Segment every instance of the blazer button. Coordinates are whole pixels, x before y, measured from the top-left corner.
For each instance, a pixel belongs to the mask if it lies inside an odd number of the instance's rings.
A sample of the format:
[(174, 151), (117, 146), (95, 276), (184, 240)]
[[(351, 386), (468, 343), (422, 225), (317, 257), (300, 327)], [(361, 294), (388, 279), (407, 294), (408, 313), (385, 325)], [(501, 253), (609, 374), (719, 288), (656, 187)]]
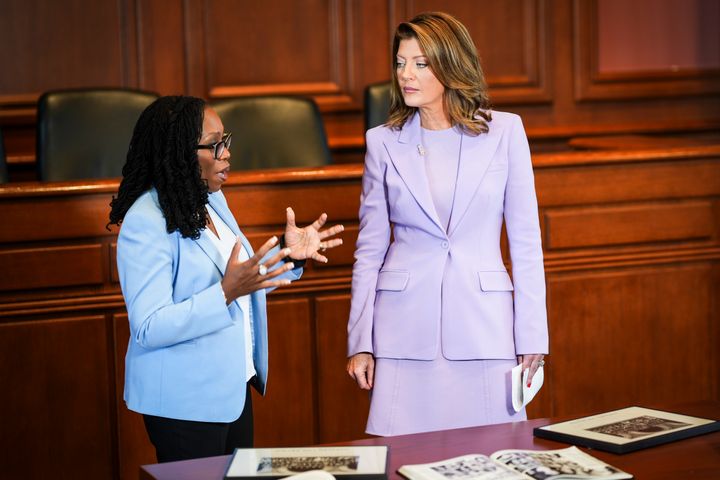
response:
[(442, 248), (447, 249), (449, 248), (449, 242), (445, 241), (444, 240), (441, 244)]

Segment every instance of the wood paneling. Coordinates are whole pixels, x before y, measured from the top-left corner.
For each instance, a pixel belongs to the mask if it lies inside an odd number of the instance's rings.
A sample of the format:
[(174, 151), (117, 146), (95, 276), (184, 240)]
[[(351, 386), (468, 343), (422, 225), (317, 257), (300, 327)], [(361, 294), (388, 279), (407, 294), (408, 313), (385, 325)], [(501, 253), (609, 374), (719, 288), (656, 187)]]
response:
[(73, 0), (62, 2), (7, 0), (2, 5), (3, 14), (0, 18), (0, 30), (2, 37), (0, 44), (0, 62), (7, 73), (0, 78), (0, 105), (18, 95), (29, 95), (30, 101), (37, 94), (50, 89), (89, 86), (134, 85), (136, 80), (133, 76), (135, 63), (132, 38), (127, 35), (127, 26), (135, 22), (128, 16), (127, 1), (117, 0), (105, 3), (82, 0)]
[(315, 304), (316, 311), (317, 365), (319, 420), (320, 427), (318, 440), (322, 443), (356, 439), (365, 437), (365, 428), (369, 406), (369, 392), (360, 390), (354, 380), (350, 378), (345, 369), (347, 358), (347, 320), (349, 316), (350, 298), (348, 294), (317, 297)]
[[(5, 250), (0, 252), (0, 271), (4, 272), (0, 277), (0, 291), (13, 290), (36, 289), (51, 287), (65, 287), (73, 285), (88, 285), (99, 284), (103, 283), (102, 264), (102, 245), (85, 245), (83, 246), (68, 246)], [(37, 274), (42, 271), (42, 275)]]
[[(551, 341), (545, 388), (529, 410), (532, 417), (584, 412), (629, 403), (720, 398), (720, 369), (716, 351), (720, 333), (720, 147), (695, 146), (662, 150), (579, 152), (534, 155), (533, 159), (544, 239)], [(14, 387), (2, 406), (20, 421), (2, 423), (3, 438), (22, 439), (4, 442), (0, 454), (24, 460), (28, 439), (48, 426), (45, 410), (58, 417), (69, 408), (68, 437), (75, 427), (88, 447), (65, 441), (36, 440), (44, 450), (37, 460), (37, 472), (46, 472), (57, 454), (72, 459), (93, 457), (87, 469), (74, 476), (133, 478), (139, 463), (154, 461), (140, 416), (126, 410), (122, 398), (127, 324), (114, 263), (116, 227), (105, 231), (109, 200), (117, 188), (117, 180), (86, 183), (31, 183), (0, 186), (0, 218), (13, 217), (0, 228), (0, 257), (22, 249), (43, 252), (33, 277), (41, 278), (50, 272), (55, 286), (0, 291), (0, 373)], [(309, 265), (301, 280), (269, 294), (270, 371), (267, 397), (255, 399), (257, 445), (296, 445), (340, 441), (363, 435), (368, 407), (368, 394), (359, 390), (345, 372), (346, 324), (349, 306), (352, 258), (357, 231), (361, 165), (336, 165), (323, 168), (232, 173), (223, 190), (240, 225), (255, 246), (283, 229), (286, 205), (294, 206), (300, 226), (313, 221), (322, 210), (328, 211), (330, 222), (346, 224), (345, 246), (328, 252), (329, 265)], [(62, 259), (62, 251), (82, 251), (90, 245), (95, 247), (98, 284), (72, 285), (72, 274), (58, 275), (84, 264)], [(79, 428), (74, 421), (80, 408), (88, 410)], [(29, 479), (41, 475), (32, 470)]]
[[(576, 205), (613, 202), (614, 201), (641, 201), (662, 198), (675, 199), (689, 197), (700, 197), (720, 194), (720, 163), (716, 160), (700, 160), (694, 159), (681, 162), (647, 161), (635, 163), (629, 158), (630, 162), (590, 166), (584, 169), (565, 167), (542, 169), (536, 172), (536, 186), (539, 202), (547, 206)], [(645, 158), (653, 158), (651, 154)]]
[(673, 204), (636, 205), (617, 207), (576, 208), (560, 211), (552, 211), (545, 214), (545, 249), (576, 248), (609, 245), (703, 239), (708, 239), (715, 234), (713, 205), (709, 202), (696, 202)]
[[(336, 163), (361, 161), (363, 150), (363, 90), (369, 84), (388, 80), (391, 75), (391, 37), (398, 23), (421, 11), (444, 10), (456, 15), (469, 28), (482, 58), (493, 105), (522, 114), (534, 148), (567, 149), (567, 140), (574, 135), (657, 131), (678, 132), (717, 131), (720, 121), (720, 73), (714, 60), (702, 61), (688, 57), (682, 65), (697, 63), (697, 67), (655, 71), (602, 71), (598, 66), (600, 53), (617, 50), (609, 40), (599, 41), (596, 0), (459, 0), (451, 2), (432, 0), (367, 0), (354, 2), (339, 0), (314, 0), (300, 3), (284, 0), (259, 4), (226, 0), (115, 0), (109, 9), (90, 0), (72, 0), (59, 6), (48, 2), (11, 0), (4, 2), (0, 28), (0, 61), (12, 74), (0, 78), (0, 126), (4, 130), (12, 180), (33, 179), (35, 104), (39, 94), (45, 90), (73, 87), (120, 86), (147, 89), (163, 94), (190, 94), (208, 99), (232, 96), (279, 94), (311, 97), (319, 104)], [(652, 8), (652, 19), (672, 24), (676, 29), (655, 40), (650, 33), (624, 50), (637, 50), (645, 43), (666, 45), (666, 36), (675, 45), (700, 45), (714, 55), (704, 39), (714, 33), (676, 25), (676, 8)], [(695, 0), (687, 3), (680, 18), (702, 18), (701, 26), (710, 25), (718, 10), (710, 0)], [(603, 21), (620, 22), (637, 13), (638, 6), (621, 6), (628, 14), (602, 16)], [(670, 6), (682, 3), (677, 0), (664, 0)]]
[(269, 377), (265, 397), (261, 397), (253, 390), (253, 407), (255, 423), (255, 444), (259, 447), (280, 447), (309, 445), (317, 442), (315, 400), (317, 386), (316, 382), (315, 361), (313, 353), (315, 340), (310, 305), (308, 299), (275, 299), (271, 297), (268, 302)]
[(143, 419), (141, 414), (128, 410), (123, 399), (125, 375), (125, 360), (130, 332), (127, 313), (112, 315), (114, 338), (112, 353), (115, 364), (115, 415), (117, 426), (118, 471), (120, 480), (133, 480), (137, 478), (137, 470), (139, 465), (156, 463), (155, 449), (149, 439), (145, 429)]
[(177, 94), (189, 91), (188, 86), (187, 72), (188, 68), (186, 56), (181, 53), (181, 47), (185, 40), (185, 22), (195, 22), (196, 19), (188, 18), (183, 8), (184, 2), (180, 0), (156, 0), (148, 1), (136, 0), (137, 21), (135, 31), (137, 36), (138, 52), (137, 66), (139, 81), (138, 85), (141, 89), (169, 94)]
[[(249, 95), (280, 95), (295, 94), (315, 96), (319, 104), (335, 109), (351, 106), (352, 98), (347, 91), (349, 63), (348, 36), (352, 34), (347, 24), (346, 6), (351, 4), (337, 0), (301, 2), (272, 2), (255, 5), (250, 10), (242, 3), (226, 0), (208, 0), (203, 3), (203, 17), (196, 20), (203, 25), (205, 69), (207, 82), (206, 91), (210, 98)], [(253, 66), (239, 69), (238, 65)]]
[[(46, 195), (41, 185), (36, 198), (30, 202), (0, 202), (0, 218), (4, 219), (0, 232), (0, 242), (33, 241), (90, 237), (112, 235), (105, 227), (108, 221), (109, 209), (112, 193), (74, 197), (67, 195), (67, 191), (57, 196), (52, 194)], [(29, 218), (34, 218), (33, 222), (25, 221)], [(58, 189), (64, 189), (61, 183)]]
[[(575, 30), (573, 36), (575, 55), (575, 96), (577, 100), (591, 100), (666, 97), (677, 97), (720, 92), (720, 65), (705, 66), (701, 63), (692, 68), (668, 65), (663, 69), (639, 66), (634, 69), (621, 72), (607, 72), (600, 69), (600, 50), (606, 51), (611, 45), (599, 44), (598, 22), (602, 21), (606, 23), (604, 30), (613, 31), (613, 21), (619, 24), (616, 28), (621, 29), (631, 15), (633, 26), (624, 28), (641, 29), (637, 25), (647, 21), (638, 12), (639, 3), (634, 9), (626, 4), (622, 5), (623, 15), (616, 15), (610, 4), (601, 9), (597, 0), (573, 0)], [(676, 17), (675, 9), (662, 7), (652, 2), (645, 2), (645, 6), (652, 12), (649, 18), (663, 20), (670, 25), (677, 25), (679, 18), (699, 18), (709, 26), (717, 23), (720, 18), (702, 18), (705, 14), (717, 17), (717, 9), (711, 7), (711, 2), (690, 2), (674, 3), (675, 7), (682, 5), (685, 15)], [(642, 38), (642, 42), (628, 45), (626, 49), (635, 49), (638, 55), (652, 56), (654, 51), (678, 43), (675, 39), (666, 44), (668, 37), (675, 37), (667, 29), (655, 30), (658, 38)], [(691, 23), (681, 31), (688, 37), (682, 41), (696, 43), (698, 31)], [(694, 51), (694, 58), (684, 57), (687, 62), (699, 62), (703, 51)], [(717, 34), (706, 32), (707, 36), (717, 43)], [(700, 42), (695, 46), (699, 49), (713, 49)], [(696, 15), (687, 15), (690, 8)]]
[(627, 269), (614, 272), (588, 272), (572, 275), (551, 275), (548, 279), (550, 334), (552, 339), (550, 375), (554, 385), (562, 387), (553, 389), (553, 412), (563, 415), (615, 408), (630, 405), (643, 405), (715, 398), (717, 386), (710, 380), (716, 374), (718, 313), (715, 305), (713, 281), (718, 266), (691, 264), (649, 268)]
[(527, 104), (548, 102), (552, 100), (549, 73), (551, 69), (547, 62), (552, 58), (549, 41), (551, 37), (547, 3), (543, 0), (485, 0), (480, 8), (476, 2), (446, 2), (434, 0), (406, 0), (397, 3), (406, 4), (401, 18), (394, 18), (393, 24), (397, 24), (425, 11), (445, 11), (459, 18), (469, 30), (478, 50), (494, 101), (500, 104)]
[(114, 469), (112, 410), (111, 367), (107, 353), (108, 334), (104, 315), (0, 323), (0, 376), (3, 382), (3, 393), (0, 397), (0, 410), (2, 414), (0, 425), (0, 460), (3, 478), (47, 478), (49, 470), (53, 472), (53, 477), (63, 479), (90, 478), (112, 478)]

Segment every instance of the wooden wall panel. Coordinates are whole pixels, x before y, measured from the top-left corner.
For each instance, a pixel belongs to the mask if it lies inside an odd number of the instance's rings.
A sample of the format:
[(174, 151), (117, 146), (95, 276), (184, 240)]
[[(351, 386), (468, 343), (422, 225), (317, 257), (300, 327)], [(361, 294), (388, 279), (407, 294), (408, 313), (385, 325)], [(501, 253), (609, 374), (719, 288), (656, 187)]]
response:
[[(102, 259), (102, 245), (97, 244), (71, 247), (67, 246), (7, 250), (0, 252), (0, 269), (3, 273), (0, 277), (0, 291), (37, 289), (51, 287), (63, 287), (73, 285), (86, 285), (99, 284), (103, 283)], [(42, 276), (36, 273), (43, 272)]]
[[(296, 224), (305, 225), (316, 220), (320, 213), (324, 212), (328, 214), (329, 222), (333, 223), (340, 219), (357, 217), (359, 205), (359, 186), (355, 181), (326, 186), (319, 190), (316, 185), (309, 184), (287, 187), (282, 185), (265, 187), (261, 186), (253, 187), (240, 190), (229, 190), (224, 193), (232, 210), (233, 210), (240, 225), (251, 228), (268, 224), (268, 220), (272, 219), (273, 224), (284, 225), (286, 217), (285, 208), (291, 206), (296, 213)], [(337, 200), (329, 203), (329, 197)]]
[(551, 69), (547, 62), (551, 59), (548, 28), (552, 27), (548, 19), (547, 3), (542, 0), (485, 0), (480, 6), (475, 2), (447, 2), (432, 0), (405, 0), (406, 7), (402, 18), (395, 18), (394, 24), (400, 23), (418, 13), (429, 11), (445, 11), (459, 18), (468, 29), (478, 49), (494, 101), (502, 104), (550, 102), (552, 98), (548, 75)]
[[(292, 94), (313, 95), (319, 103), (334, 108), (348, 106), (352, 99), (347, 95), (348, 72), (348, 30), (345, 20), (345, 3), (338, 0), (301, 2), (271, 2), (247, 8), (242, 3), (226, 0), (209, 0), (204, 2), (203, 18), (206, 74), (208, 95), (212, 98), (242, 95)], [(238, 65), (252, 66), (252, 68), (237, 68)]]
[(316, 443), (317, 415), (315, 408), (315, 400), (317, 384), (313, 355), (314, 341), (313, 323), (310, 304), (307, 299), (276, 299), (271, 296), (268, 300), (268, 320), (269, 368), (267, 389), (265, 397), (261, 397), (253, 390), (253, 405), (255, 425), (255, 443), (257, 447), (284, 447), (310, 445)]
[(0, 78), (0, 104), (14, 99), (32, 101), (34, 96), (46, 90), (58, 88), (80, 87), (90, 85), (130, 85), (135, 62), (132, 49), (134, 42), (127, 35), (128, 18), (127, 1), (95, 2), (91, 0), (73, 0), (62, 2), (7, 0), (2, 5), (3, 13), (0, 17), (0, 30), (2, 37), (0, 44), (0, 62), (7, 73)]
[[(549, 235), (545, 250), (551, 342), (546, 386), (528, 413), (533, 417), (610, 408), (623, 402), (720, 399), (720, 369), (715, 346), (720, 342), (720, 146), (622, 152), (583, 152), (535, 155), (534, 161), (543, 235)], [(51, 409), (69, 408), (71, 417), (76, 414), (68, 394), (97, 421), (82, 426), (81, 438), (102, 451), (94, 457), (116, 478), (130, 478), (152, 455), (139, 415), (128, 412), (122, 403), (123, 363), (128, 333), (122, 298), (113, 265), (117, 229), (105, 230), (109, 199), (118, 186), (116, 181), (47, 184), (34, 183), (0, 186), (0, 218), (9, 213), (14, 220), (0, 227), (0, 255), (27, 248), (53, 252), (100, 244), (100, 284), (67, 285), (0, 292), (0, 371), (15, 387), (5, 399), (16, 409), (29, 405), (36, 412), (37, 390), (53, 391), (70, 382)], [(302, 279), (289, 287), (277, 289), (269, 296), (270, 372), (267, 398), (255, 398), (258, 445), (294, 445), (338, 441), (363, 435), (369, 396), (356, 388), (345, 372), (345, 323), (348, 316), (353, 246), (357, 231), (361, 165), (336, 165), (322, 168), (233, 173), (223, 190), (239, 222), (254, 244), (282, 231), (285, 205), (295, 206), (299, 224), (307, 224), (326, 208), (333, 222), (342, 222), (348, 227), (343, 248), (328, 252), (331, 262), (328, 266), (309, 265)], [(2, 423), (3, 438), (22, 438), (45, 424)], [(5, 442), (0, 453), (24, 459), (24, 444)], [(78, 445), (52, 443), (59, 455), (76, 458)], [(55, 268), (55, 257), (38, 265), (38, 278)], [(32, 375), (16, 367), (18, 357), (32, 369)], [(37, 461), (47, 467), (53, 459), (46, 456)], [(83, 390), (88, 376), (94, 388)]]
[(623, 244), (705, 239), (711, 238), (715, 232), (713, 207), (712, 203), (695, 201), (670, 204), (661, 204), (580, 208), (545, 213), (545, 249), (575, 248)]
[(145, 429), (143, 419), (141, 414), (131, 411), (127, 408), (123, 399), (125, 374), (125, 360), (130, 332), (127, 313), (112, 315), (114, 338), (112, 353), (115, 364), (115, 396), (117, 432), (118, 475), (120, 480), (136, 480), (138, 473), (138, 467), (142, 465), (156, 463), (155, 449), (149, 439)]
[(716, 377), (717, 349), (717, 307), (714, 303), (713, 267), (700, 264), (691, 264), (562, 275), (552, 275), (548, 277), (549, 314), (552, 343), (549, 372), (553, 383), (553, 415), (575, 414), (632, 405), (646, 405), (714, 398), (716, 387), (711, 379)]
[(138, 85), (141, 89), (169, 94), (179, 94), (188, 91), (187, 76), (187, 61), (182, 48), (185, 38), (185, 22), (195, 22), (196, 19), (188, 18), (183, 8), (183, 0), (154, 0), (150, 1), (136, 0), (137, 26), (136, 30), (138, 47), (138, 56), (137, 65), (139, 81)]
[[(301, 3), (283, 0), (262, 4), (224, 0), (117, 0), (101, 6), (90, 0), (74, 0), (57, 5), (50, 2), (9, 0), (2, 4), (0, 60), (14, 74), (0, 78), (0, 127), (4, 129), (12, 181), (34, 178), (35, 104), (40, 92), (71, 87), (113, 86), (148, 89), (163, 94), (189, 94), (210, 99), (238, 95), (281, 94), (307, 96), (319, 103), (336, 163), (360, 162), (363, 154), (363, 91), (368, 84), (389, 80), (391, 74), (390, 41), (396, 25), (423, 10), (445, 10), (456, 15), (469, 29), (481, 53), (493, 105), (522, 114), (534, 149), (569, 149), (567, 142), (572, 136), (641, 132), (716, 132), (720, 123), (720, 75), (715, 60), (697, 63), (698, 67), (653, 71), (607, 72), (597, 67), (600, 53), (617, 50), (610, 40), (598, 40), (597, 2), (580, 0), (460, 0), (449, 2), (430, 0), (367, 0), (360, 2), (337, 0), (314, 0)], [(685, 19), (691, 11), (707, 25), (718, 12), (711, 0), (693, 0), (683, 9)], [(673, 44), (697, 43), (696, 30), (687, 25), (672, 32)], [(637, 15), (638, 6), (615, 2), (625, 15), (603, 15), (614, 22)], [(651, 18), (672, 22), (677, 15), (673, 8), (653, 8)], [(663, 0), (676, 6), (680, 0)]]
[[(599, 44), (599, 21), (606, 22), (603, 32), (612, 31), (614, 22), (619, 24), (615, 27), (622, 32), (624, 22), (631, 16), (634, 25), (629, 29), (642, 30), (642, 24), (650, 19), (674, 26), (682, 19), (699, 18), (710, 28), (720, 20), (717, 9), (712, 8), (711, 2), (672, 2), (665, 8), (655, 2), (636, 3), (635, 8), (625, 3), (621, 8), (623, 15), (618, 15), (612, 4), (600, 8), (598, 0), (573, 0), (575, 30), (573, 37), (575, 56), (575, 96), (577, 100), (595, 100), (658, 97), (676, 97), (720, 92), (720, 64), (714, 61), (706, 65), (701, 60), (704, 49), (717, 51), (717, 46), (707, 47), (696, 38), (704, 33), (694, 28), (694, 22), (679, 31), (694, 33), (679, 42), (697, 42), (694, 57), (683, 57), (687, 62), (697, 65), (689, 68), (671, 64), (661, 68), (647, 69), (640, 61), (635, 69), (618, 72), (601, 72), (601, 51), (607, 52), (611, 45)], [(649, 52), (644, 56), (652, 57), (654, 51), (666, 49), (677, 41), (667, 42), (667, 37), (674, 36), (669, 30), (660, 29), (655, 32), (659, 38), (644, 38), (638, 43), (626, 45), (626, 49), (633, 49), (642, 57), (644, 51)], [(707, 37), (717, 43), (717, 34), (706, 32)], [(645, 19), (638, 11), (648, 10), (649, 16)], [(605, 54), (603, 64), (609, 63)], [(674, 11), (679, 8), (685, 15)], [(715, 18), (704, 18), (707, 14)], [(688, 9), (695, 13), (689, 15)], [(610, 49), (609, 55), (614, 55)]]
[[(36, 184), (38, 197), (29, 202), (5, 202), (0, 205), (0, 216), (3, 220), (0, 229), (0, 242), (34, 241), (56, 239), (60, 238), (64, 239), (103, 236), (108, 236), (113, 233), (104, 228), (108, 221), (109, 205), (112, 198), (112, 193), (82, 196), (77, 198), (63, 194), (57, 196), (43, 193), (44, 189), (41, 184)], [(28, 222), (27, 218), (32, 218), (34, 222)], [(62, 183), (56, 187), (62, 189)]]
[(110, 372), (112, 368), (107, 355), (108, 334), (104, 315), (90, 316), (0, 323), (0, 376), (3, 380), (3, 393), (0, 397), (0, 410), (2, 414), (0, 425), (0, 461), (3, 478), (47, 478), (49, 471), (57, 479), (91, 478), (112, 478), (114, 470), (114, 449), (112, 421), (110, 417), (112, 396)]
[[(577, 205), (624, 201), (640, 201), (660, 198), (673, 199), (689, 197), (701, 197), (720, 194), (720, 162), (715, 159), (696, 159), (680, 162), (665, 162), (661, 161), (645, 162), (617, 162), (585, 168), (568, 168), (564, 167), (541, 169), (536, 172), (535, 179), (539, 202), (547, 207), (569, 205)], [(542, 161), (540, 156), (536, 156), (537, 161)]]
[(355, 439), (367, 436), (364, 432), (369, 408), (369, 392), (360, 390), (354, 380), (350, 378), (345, 369), (347, 358), (347, 319), (349, 318), (350, 298), (348, 294), (317, 297), (315, 302), (316, 308), (317, 367), (318, 387), (319, 422), (320, 427), (318, 439), (321, 443)]

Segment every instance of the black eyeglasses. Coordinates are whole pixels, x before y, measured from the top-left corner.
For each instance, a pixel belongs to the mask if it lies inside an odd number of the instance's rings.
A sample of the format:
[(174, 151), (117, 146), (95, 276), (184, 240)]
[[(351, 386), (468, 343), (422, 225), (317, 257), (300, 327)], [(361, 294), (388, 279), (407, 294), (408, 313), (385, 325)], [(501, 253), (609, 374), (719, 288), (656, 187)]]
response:
[(227, 132), (223, 134), (221, 140), (215, 143), (206, 145), (199, 144), (196, 148), (199, 149), (208, 149), (213, 150), (213, 159), (219, 160), (225, 150), (230, 148), (231, 144), (231, 139), (232, 133)]

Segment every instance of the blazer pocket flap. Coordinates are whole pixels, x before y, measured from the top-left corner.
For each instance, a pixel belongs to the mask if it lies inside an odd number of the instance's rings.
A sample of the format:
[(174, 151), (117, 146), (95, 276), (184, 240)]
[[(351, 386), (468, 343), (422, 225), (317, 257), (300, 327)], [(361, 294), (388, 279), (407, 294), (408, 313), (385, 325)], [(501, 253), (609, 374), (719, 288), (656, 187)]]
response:
[(406, 287), (409, 279), (409, 272), (405, 271), (380, 271), (378, 277), (376, 290), (403, 291)]
[(504, 271), (484, 271), (478, 273), (480, 281), (481, 291), (513, 291), (513, 285), (508, 273)]

